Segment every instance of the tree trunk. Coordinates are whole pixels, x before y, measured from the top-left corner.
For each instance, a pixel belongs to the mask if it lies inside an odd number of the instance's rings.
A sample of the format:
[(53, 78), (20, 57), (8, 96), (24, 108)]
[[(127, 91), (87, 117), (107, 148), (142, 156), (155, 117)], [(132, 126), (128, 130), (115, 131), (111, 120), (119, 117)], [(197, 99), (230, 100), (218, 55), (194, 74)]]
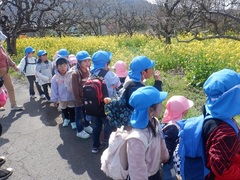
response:
[(165, 44), (171, 44), (171, 37), (167, 36), (166, 38), (165, 36)]

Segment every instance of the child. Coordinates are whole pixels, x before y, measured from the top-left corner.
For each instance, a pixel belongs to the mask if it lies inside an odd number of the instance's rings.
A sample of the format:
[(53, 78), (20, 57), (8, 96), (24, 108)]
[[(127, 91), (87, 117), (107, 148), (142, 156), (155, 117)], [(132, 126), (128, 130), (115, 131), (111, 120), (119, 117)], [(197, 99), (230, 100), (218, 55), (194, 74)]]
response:
[(69, 54), (69, 52), (65, 49), (59, 49), (61, 50), (57, 51), (53, 58), (52, 66), (53, 70), (53, 76), (57, 71), (56, 65), (56, 61), (59, 57), (66, 58), (64, 59), (68, 60)]
[(155, 61), (149, 59), (148, 57), (144, 56), (137, 56), (131, 61), (130, 65), (130, 69), (128, 73), (128, 77), (127, 77), (123, 86), (126, 90), (126, 100), (127, 104), (130, 109), (134, 109), (129, 105), (129, 99), (132, 93), (139, 88), (145, 86), (144, 81), (145, 80), (150, 78), (153, 76), (155, 80), (154, 85), (155, 89), (156, 88), (160, 91), (162, 91), (162, 82), (160, 79), (160, 73), (158, 70), (154, 71)]
[(74, 98), (71, 92), (68, 91), (66, 85), (65, 87), (66, 75), (69, 68), (68, 62), (65, 58), (59, 57), (56, 61), (56, 65), (57, 71), (55, 75), (53, 76), (51, 84), (51, 101), (54, 102), (54, 105), (56, 108), (58, 100), (59, 102), (59, 106), (61, 109), (63, 116), (64, 120), (63, 123), (63, 127), (67, 127), (70, 121), (71, 123), (72, 129), (76, 129), (75, 114), (75, 109)]
[(24, 58), (21, 59), (19, 66), (18, 64), (18, 69), (26, 76), (29, 82), (29, 90), (30, 98), (36, 98), (35, 94), (34, 85), (34, 81), (37, 88), (38, 92), (40, 96), (40, 98), (45, 98), (44, 92), (42, 91), (41, 87), (36, 81), (36, 76), (35, 78), (36, 70), (36, 59), (33, 55), (35, 51), (34, 50), (31, 46), (29, 46), (25, 48), (25, 53)]
[(162, 129), (165, 136), (165, 139), (167, 147), (169, 152), (170, 158), (168, 162), (163, 165), (163, 180), (176, 180), (177, 178), (177, 171), (179, 174), (179, 170), (174, 167), (173, 156), (173, 154), (178, 144), (179, 139), (178, 135), (179, 131), (179, 127), (176, 123), (176, 121), (181, 120), (183, 116), (187, 114), (188, 110), (194, 105), (193, 101), (192, 101), (188, 99), (183, 96), (173, 96), (167, 101), (166, 108), (162, 121), (163, 125), (163, 129)]
[[(91, 136), (88, 134), (92, 134), (93, 129), (92, 128), (89, 123), (89, 121), (86, 121), (84, 114), (84, 110), (82, 108), (83, 104), (82, 100), (83, 96), (83, 86), (87, 79), (90, 75), (89, 68), (91, 58), (87, 51), (80, 51), (76, 54), (76, 58), (78, 62), (76, 66), (75, 72), (73, 72), (72, 77), (72, 84), (73, 94), (75, 99), (76, 107), (76, 117), (77, 133), (77, 137), (79, 137), (85, 139), (89, 138)], [(84, 119), (84, 123), (83, 121)]]
[[(112, 53), (110, 52), (100, 50), (100, 51), (95, 52), (92, 57), (93, 67), (92, 71), (90, 72), (94, 75), (98, 75), (102, 69), (108, 71), (104, 77), (104, 79), (106, 83), (108, 93), (108, 97), (112, 98), (113, 97), (115, 96), (116, 92), (116, 88), (120, 85), (120, 81), (118, 76), (113, 72), (109, 70), (109, 67), (110, 61), (112, 57)], [(101, 116), (93, 116), (93, 143), (92, 153), (97, 153), (102, 146), (100, 142), (100, 136), (102, 129), (103, 124), (104, 126), (104, 135), (106, 139), (107, 144), (112, 130), (112, 128), (109, 123), (104, 112), (103, 112)], [(104, 107), (103, 110), (104, 111)]]
[(38, 59), (36, 69), (36, 75), (38, 83), (43, 87), (44, 93), (46, 98), (48, 102), (51, 102), (50, 95), (49, 97), (48, 87), (52, 88), (51, 87), (52, 71), (52, 65), (50, 61), (48, 60), (47, 53), (45, 50), (39, 50), (37, 54), (38, 55)]
[(0, 77), (0, 111), (4, 111), (5, 110), (4, 106), (6, 103), (8, 96), (7, 92), (2, 88), (2, 87), (4, 83), (4, 81), (2, 77)]
[(70, 67), (74, 67), (77, 63), (77, 60), (75, 55), (74, 54), (70, 54), (68, 58), (70, 66)]
[(135, 138), (131, 138), (127, 140), (127, 157), (129, 176), (128, 178), (132, 179), (157, 180), (161, 179), (160, 171), (161, 167), (161, 163), (167, 162), (169, 156), (164, 139), (163, 138), (160, 125), (156, 117), (159, 117), (162, 112), (162, 102), (167, 98), (167, 92), (159, 92), (155, 87), (149, 86), (139, 88), (133, 92), (129, 100), (130, 105), (134, 108), (131, 118), (130, 122), (133, 129), (129, 133), (141, 133), (145, 135), (148, 141), (148, 145), (146, 148), (143, 143), (140, 139)]
[(128, 72), (126, 68), (127, 64), (126, 66), (126, 63), (123, 61), (120, 60), (116, 62), (112, 67), (115, 71), (116, 75), (119, 77), (121, 84), (121, 86), (117, 88), (120, 88), (118, 89), (122, 88), (126, 78), (128, 74)]

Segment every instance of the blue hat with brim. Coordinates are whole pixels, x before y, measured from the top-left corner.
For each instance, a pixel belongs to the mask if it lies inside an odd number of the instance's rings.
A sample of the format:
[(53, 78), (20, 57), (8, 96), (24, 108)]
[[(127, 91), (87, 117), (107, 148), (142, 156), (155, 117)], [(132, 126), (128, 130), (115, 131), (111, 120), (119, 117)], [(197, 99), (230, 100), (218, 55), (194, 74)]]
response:
[(87, 59), (91, 59), (91, 58), (88, 52), (86, 51), (80, 51), (76, 54), (76, 58), (79, 62)]
[(136, 128), (143, 129), (147, 127), (149, 121), (148, 112), (149, 107), (153, 105), (153, 104), (157, 104), (160, 103), (165, 100), (168, 94), (167, 92), (161, 92), (154, 87), (152, 86), (147, 86), (139, 88), (135, 91), (134, 91), (130, 97), (129, 102), (130, 105), (134, 107), (134, 110), (131, 116), (130, 122), (133, 127)]
[(148, 57), (144, 56), (138, 56), (134, 58), (133, 59), (130, 64), (130, 72), (129, 70), (128, 74), (130, 78), (131, 79), (135, 81), (141, 81), (141, 72), (147, 69), (152, 68), (155, 66), (155, 61), (149, 59)]
[(65, 59), (68, 55), (69, 57), (69, 52), (65, 49), (60, 49), (57, 54), (58, 57), (65, 57)]
[(208, 79), (206, 81), (203, 86), (204, 92), (206, 93), (207, 97), (206, 106), (212, 116), (216, 118), (223, 119), (231, 118), (235, 116), (240, 114), (240, 99), (239, 101), (240, 93), (240, 74), (232, 70), (228, 69), (223, 69), (210, 75)]
[(93, 69), (90, 71), (95, 71), (95, 70), (104, 68), (107, 62), (108, 63), (110, 61), (112, 57), (112, 53), (107, 51), (105, 51), (101, 50), (96, 52), (92, 55)]
[(36, 51), (30, 46), (29, 46), (25, 48), (24, 53), (25, 51), (25, 56), (26, 56), (30, 53), (32, 53)]
[(39, 57), (47, 54), (48, 53), (44, 50), (39, 50), (37, 54), (38, 56)]

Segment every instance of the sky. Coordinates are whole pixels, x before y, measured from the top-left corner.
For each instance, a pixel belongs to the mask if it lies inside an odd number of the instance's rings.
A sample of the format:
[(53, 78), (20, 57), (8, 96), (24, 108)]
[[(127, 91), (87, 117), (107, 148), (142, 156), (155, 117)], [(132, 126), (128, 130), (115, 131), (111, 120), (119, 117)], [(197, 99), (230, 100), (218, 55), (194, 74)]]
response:
[(156, 3), (155, 0), (145, 0), (153, 4)]

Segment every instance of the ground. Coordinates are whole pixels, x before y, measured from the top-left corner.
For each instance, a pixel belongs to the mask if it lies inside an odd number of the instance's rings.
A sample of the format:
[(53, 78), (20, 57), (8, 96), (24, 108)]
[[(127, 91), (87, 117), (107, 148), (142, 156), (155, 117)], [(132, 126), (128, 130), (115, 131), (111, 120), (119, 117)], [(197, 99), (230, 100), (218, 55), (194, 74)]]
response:
[(100, 157), (102, 152), (95, 154), (91, 154), (92, 139), (84, 140), (76, 137), (76, 131), (72, 130), (70, 126), (66, 128), (62, 128), (62, 119), (60, 111), (44, 100), (40, 100), (38, 96), (35, 100), (30, 100), (28, 92), (28, 85), (26, 80), (19, 80), (13, 79), (16, 97), (18, 104), (23, 104), (25, 110), (16, 112), (10, 111), (10, 106), (9, 101), (6, 105), (6, 110), (0, 113), (0, 121), (3, 127), (3, 133), (0, 139), (0, 155), (4, 155), (8, 161), (3, 166), (3, 168), (12, 167), (14, 171), (12, 176), (8, 179), (13, 180), (37, 180), (41, 179), (48, 180), (59, 179), (57, 180), (74, 179), (88, 180), (89, 179), (104, 180), (108, 179), (100, 169)]

